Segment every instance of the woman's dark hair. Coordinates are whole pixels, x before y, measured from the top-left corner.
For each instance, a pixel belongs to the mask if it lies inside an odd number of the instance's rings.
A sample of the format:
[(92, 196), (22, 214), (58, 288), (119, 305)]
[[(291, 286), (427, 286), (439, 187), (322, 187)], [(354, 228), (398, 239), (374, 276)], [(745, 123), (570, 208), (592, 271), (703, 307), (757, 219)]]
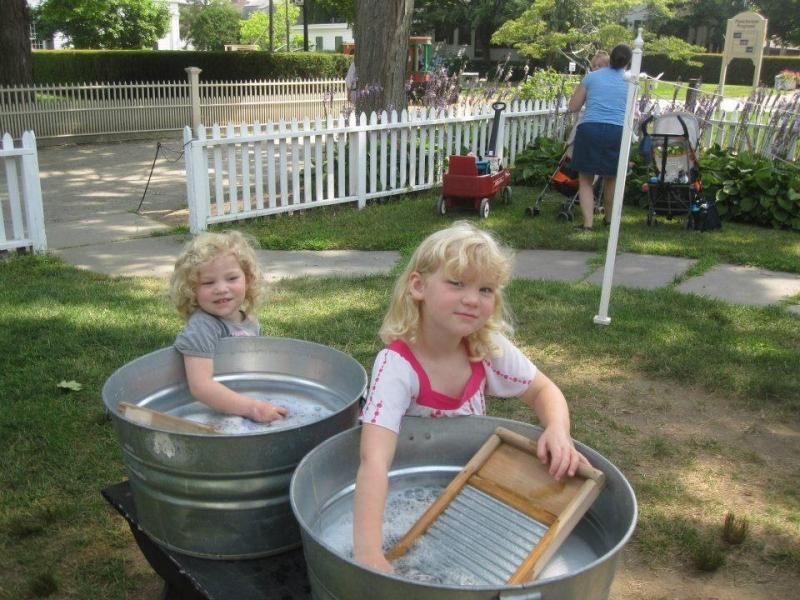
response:
[(610, 67), (617, 70), (622, 69), (628, 66), (632, 58), (632, 50), (627, 44), (619, 44), (612, 49), (610, 56)]

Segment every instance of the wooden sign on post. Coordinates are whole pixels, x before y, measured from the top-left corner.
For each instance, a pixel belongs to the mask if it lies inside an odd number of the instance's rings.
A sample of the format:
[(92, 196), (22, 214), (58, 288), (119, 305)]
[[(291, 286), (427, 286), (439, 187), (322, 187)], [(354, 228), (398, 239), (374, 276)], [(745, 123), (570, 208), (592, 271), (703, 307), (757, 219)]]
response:
[(728, 63), (735, 58), (744, 58), (752, 60), (754, 64), (753, 91), (757, 88), (760, 78), (761, 65), (766, 38), (767, 26), (767, 19), (755, 12), (747, 11), (738, 14), (727, 21), (727, 26), (721, 68), (719, 84), (720, 88), (720, 94), (723, 94)]

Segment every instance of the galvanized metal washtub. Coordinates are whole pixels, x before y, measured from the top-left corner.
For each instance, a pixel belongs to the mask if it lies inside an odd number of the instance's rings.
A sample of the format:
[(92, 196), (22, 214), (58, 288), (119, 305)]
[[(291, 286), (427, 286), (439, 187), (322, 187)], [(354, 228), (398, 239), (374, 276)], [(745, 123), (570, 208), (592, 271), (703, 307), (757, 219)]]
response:
[(215, 378), (229, 386), (256, 397), (294, 398), (311, 405), (318, 403), (325, 408), (323, 417), (293, 426), (291, 420), (260, 432), (231, 435), (174, 432), (132, 423), (120, 415), (119, 402), (126, 402), (182, 417), (199, 405), (188, 393), (182, 356), (171, 347), (145, 355), (121, 367), (106, 381), (101, 394), (114, 423), (142, 528), (163, 546), (189, 555), (218, 559), (250, 558), (280, 553), (300, 545), (300, 533), (289, 505), (289, 485), (293, 470), (306, 453), (326, 439), (355, 425), (359, 401), (365, 393), (367, 378), (364, 368), (348, 354), (319, 344), (286, 338), (262, 337), (225, 338), (218, 343), (215, 358)]
[[(355, 598), (369, 598), (373, 600), (544, 600), (565, 599), (586, 600), (607, 598), (614, 575), (619, 552), (633, 533), (637, 518), (637, 506), (633, 490), (619, 470), (594, 450), (578, 443), (578, 447), (596, 468), (604, 472), (607, 478), (605, 488), (573, 533), (589, 551), (579, 556), (555, 556), (568, 567), (563, 574), (552, 576), (545, 570), (542, 578), (524, 585), (460, 586), (433, 584), (378, 572), (356, 563), (349, 554), (343, 553), (325, 537), (325, 529), (344, 514), (352, 511), (352, 496), (359, 459), (360, 428), (354, 428), (333, 437), (312, 450), (299, 464), (292, 479), (290, 492), (292, 508), (300, 525), (309, 580), (315, 600), (349, 600)], [(492, 417), (472, 417), (433, 419), (406, 417), (403, 422), (390, 478), (390, 490), (435, 482), (445, 485), (466, 463), (499, 425), (532, 438), (538, 437), (542, 429), (533, 425)]]

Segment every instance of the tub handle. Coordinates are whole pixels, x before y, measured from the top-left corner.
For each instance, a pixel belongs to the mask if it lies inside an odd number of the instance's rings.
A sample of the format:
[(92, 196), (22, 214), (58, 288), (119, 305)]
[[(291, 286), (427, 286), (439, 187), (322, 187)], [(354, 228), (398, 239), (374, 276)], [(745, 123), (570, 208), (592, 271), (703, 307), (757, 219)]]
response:
[(501, 591), (496, 600), (542, 600), (542, 596), (540, 591), (535, 591), (522, 589), (518, 590)]

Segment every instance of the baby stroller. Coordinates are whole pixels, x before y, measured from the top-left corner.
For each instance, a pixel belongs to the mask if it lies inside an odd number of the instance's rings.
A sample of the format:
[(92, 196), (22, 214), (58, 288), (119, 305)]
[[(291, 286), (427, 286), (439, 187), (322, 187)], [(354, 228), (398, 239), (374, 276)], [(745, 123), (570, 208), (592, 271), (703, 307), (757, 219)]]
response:
[[(557, 215), (558, 220), (572, 221), (574, 217), (574, 206), (579, 199), (578, 194), (579, 185), (578, 172), (571, 168), (570, 163), (575, 134), (575, 128), (573, 128), (565, 145), (565, 149), (554, 171), (532, 205), (527, 207), (525, 211), (525, 215), (534, 217), (539, 215), (541, 211), (541, 206), (545, 195), (551, 185), (557, 191), (566, 196)], [(603, 213), (603, 203), (602, 199), (603, 189), (603, 177), (596, 177), (593, 184), (594, 196), (594, 210), (595, 214)]]
[(683, 112), (670, 112), (657, 116), (651, 115), (641, 123), (640, 151), (652, 164), (654, 172), (642, 189), (647, 192), (649, 203), (646, 225), (651, 226), (656, 223), (656, 217), (661, 215), (670, 220), (675, 216), (687, 216), (686, 228), (702, 231), (721, 228), (721, 222), (713, 199), (707, 200), (703, 197), (699, 170), (696, 154), (699, 138), (699, 124), (694, 114)]

